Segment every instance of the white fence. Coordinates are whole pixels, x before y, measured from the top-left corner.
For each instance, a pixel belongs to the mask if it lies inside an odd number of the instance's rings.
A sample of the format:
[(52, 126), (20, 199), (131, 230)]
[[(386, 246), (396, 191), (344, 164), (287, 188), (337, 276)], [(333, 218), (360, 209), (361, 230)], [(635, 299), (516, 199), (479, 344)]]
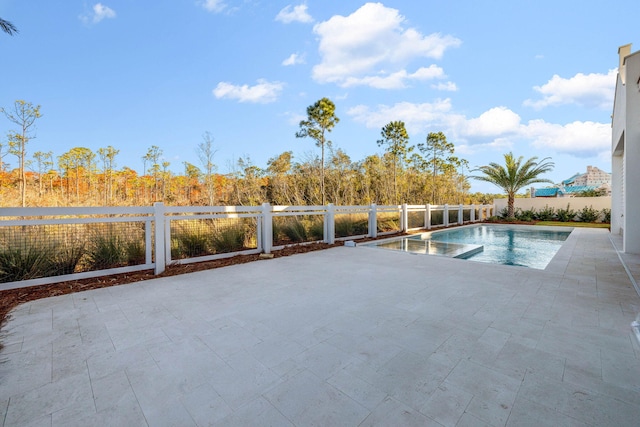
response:
[[(0, 208), (0, 290), (153, 269), (156, 275), (162, 273), (168, 264), (206, 261), (243, 254), (269, 253), (286, 245), (300, 242), (321, 241), (331, 244), (338, 240), (366, 237), (480, 221), (494, 215), (494, 207), (490, 205), (407, 205), (379, 206), (374, 204), (362, 206), (272, 206), (268, 203), (258, 206), (171, 207), (158, 202), (151, 207)], [(47, 275), (37, 266), (46, 266)]]

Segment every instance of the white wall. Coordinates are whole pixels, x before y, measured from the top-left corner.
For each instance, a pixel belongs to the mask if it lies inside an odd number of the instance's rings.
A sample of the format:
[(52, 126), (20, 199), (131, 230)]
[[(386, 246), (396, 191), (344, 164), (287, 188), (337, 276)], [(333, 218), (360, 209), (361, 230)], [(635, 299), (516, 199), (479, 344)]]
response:
[(624, 191), (623, 244), (624, 252), (635, 254), (640, 254), (640, 125), (640, 87), (640, 62), (640, 51), (626, 57), (625, 65), (626, 71), (626, 90), (624, 144), (624, 167), (623, 186)]
[(630, 54), (631, 45), (626, 45), (619, 48), (620, 64), (614, 104), (612, 131), (612, 195), (613, 199), (611, 233), (623, 235), (623, 252), (640, 255), (640, 113), (640, 51)]
[[(566, 197), (562, 198), (515, 198), (515, 209), (519, 208), (524, 210), (533, 209), (537, 211), (548, 206), (557, 209), (559, 208), (566, 209), (569, 203), (570, 208), (577, 212), (585, 207), (590, 207), (600, 211), (605, 208), (611, 209), (611, 196), (604, 196), (602, 197), (576, 197), (570, 198)], [(507, 198), (493, 199), (496, 209), (496, 213), (498, 213), (507, 206)]]

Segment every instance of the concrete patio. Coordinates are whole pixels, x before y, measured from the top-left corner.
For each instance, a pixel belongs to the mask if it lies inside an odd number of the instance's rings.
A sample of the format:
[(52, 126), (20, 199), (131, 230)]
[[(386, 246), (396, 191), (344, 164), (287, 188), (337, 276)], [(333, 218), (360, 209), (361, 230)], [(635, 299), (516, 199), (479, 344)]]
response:
[[(7, 426), (165, 426), (249, 425), (392, 426), (502, 426), (506, 425), (557, 426), (636, 426), (640, 424), (640, 348), (629, 325), (640, 312), (640, 299), (605, 230), (576, 229), (545, 271), (394, 252), (364, 247), (345, 247), (40, 300), (18, 307), (3, 330), (4, 349), (0, 355), (0, 424)], [(640, 257), (624, 257), (632, 271), (640, 271)]]

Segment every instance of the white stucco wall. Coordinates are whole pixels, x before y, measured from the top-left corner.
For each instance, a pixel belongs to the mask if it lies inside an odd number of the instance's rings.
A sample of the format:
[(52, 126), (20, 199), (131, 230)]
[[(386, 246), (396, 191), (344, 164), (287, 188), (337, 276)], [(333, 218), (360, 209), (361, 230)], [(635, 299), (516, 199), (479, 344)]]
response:
[(611, 233), (623, 235), (623, 252), (640, 255), (640, 51), (629, 55), (630, 45), (625, 45), (619, 49), (621, 66), (618, 75), (614, 105), (612, 128), (612, 222)]
[(625, 253), (640, 254), (640, 82), (640, 51), (626, 57), (625, 65), (626, 71), (626, 122), (624, 134), (624, 161), (625, 165), (624, 172), (624, 222), (623, 245)]

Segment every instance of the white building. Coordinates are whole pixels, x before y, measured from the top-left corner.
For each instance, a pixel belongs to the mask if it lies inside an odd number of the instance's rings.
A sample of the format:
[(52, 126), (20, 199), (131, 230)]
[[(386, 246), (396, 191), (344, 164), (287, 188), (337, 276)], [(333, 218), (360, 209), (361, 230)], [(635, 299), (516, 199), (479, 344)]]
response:
[(612, 196), (611, 233), (623, 235), (623, 252), (640, 255), (640, 51), (631, 54), (631, 44), (619, 47), (619, 66), (616, 87), (612, 123)]
[(597, 191), (603, 196), (611, 196), (611, 188), (612, 174), (593, 166), (587, 166), (587, 172), (582, 174), (578, 173), (554, 186), (540, 189), (536, 189), (532, 187), (530, 191), (531, 197), (575, 197), (586, 191)]
[(593, 166), (587, 166), (587, 173), (579, 175), (573, 181), (572, 185), (579, 186), (592, 186), (599, 187), (604, 184), (611, 185), (611, 174)]

